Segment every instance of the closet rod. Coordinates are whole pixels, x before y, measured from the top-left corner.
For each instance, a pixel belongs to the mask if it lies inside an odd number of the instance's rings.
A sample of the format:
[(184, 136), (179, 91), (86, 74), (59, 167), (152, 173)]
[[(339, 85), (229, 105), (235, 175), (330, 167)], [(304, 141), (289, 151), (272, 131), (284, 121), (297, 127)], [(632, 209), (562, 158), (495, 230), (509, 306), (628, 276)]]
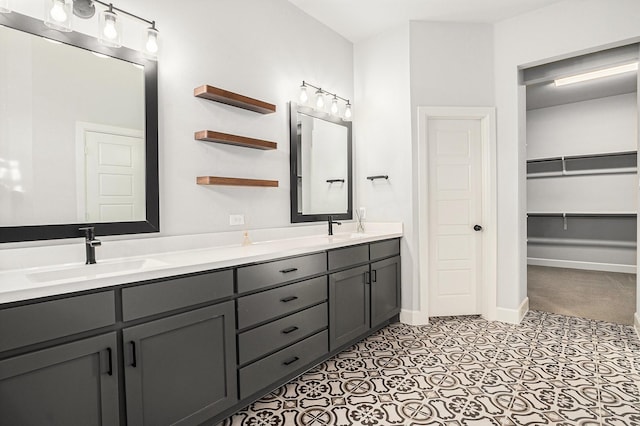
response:
[(586, 155), (575, 155), (551, 157), (532, 159), (527, 160), (527, 163), (543, 162), (554, 161), (558, 161), (563, 159), (567, 160), (580, 159), (585, 159), (606, 157), (617, 156), (631, 155), (635, 155), (638, 153), (635, 151), (624, 151), (620, 152), (602, 153), (596, 154)]
[(539, 244), (556, 245), (588, 246), (599, 247), (607, 247), (630, 248), (636, 248), (636, 241), (597, 240), (593, 239), (578, 239), (546, 238), (540, 238), (532, 237), (527, 239), (527, 243)]
[(627, 168), (620, 168), (598, 169), (575, 171), (541, 172), (543, 173), (529, 173), (526, 175), (527, 179), (531, 179), (551, 177), (574, 176), (598, 175), (605, 174), (634, 174), (638, 171), (636, 167), (629, 167)]

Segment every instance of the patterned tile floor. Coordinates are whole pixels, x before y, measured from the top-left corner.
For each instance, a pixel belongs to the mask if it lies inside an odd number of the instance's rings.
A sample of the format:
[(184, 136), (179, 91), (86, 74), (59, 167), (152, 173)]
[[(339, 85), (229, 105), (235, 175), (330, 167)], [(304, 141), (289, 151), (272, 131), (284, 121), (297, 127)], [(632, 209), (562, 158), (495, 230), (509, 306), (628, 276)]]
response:
[(222, 422), (223, 426), (278, 426), (301, 425), (309, 426), (444, 425), (611, 425), (619, 426), (640, 425), (640, 343), (633, 327), (542, 312), (529, 312), (520, 326), (486, 321), (478, 317), (451, 317), (435, 319), (427, 326), (390, 325)]

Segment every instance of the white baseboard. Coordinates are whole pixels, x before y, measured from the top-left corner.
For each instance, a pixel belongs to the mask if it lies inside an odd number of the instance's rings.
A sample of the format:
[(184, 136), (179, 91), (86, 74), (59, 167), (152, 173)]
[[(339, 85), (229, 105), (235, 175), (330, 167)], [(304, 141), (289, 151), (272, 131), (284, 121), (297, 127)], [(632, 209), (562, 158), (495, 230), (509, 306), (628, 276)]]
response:
[(635, 312), (634, 317), (634, 327), (637, 334), (640, 339), (640, 314), (639, 312)]
[(496, 320), (512, 324), (519, 324), (529, 310), (529, 300), (527, 296), (521, 304), (518, 309), (511, 309), (497, 307), (496, 311)]
[(425, 315), (420, 311), (414, 311), (402, 309), (400, 313), (400, 322), (405, 324), (412, 325), (426, 325), (429, 323), (429, 319), (427, 315)]
[(635, 274), (637, 271), (636, 265), (613, 264), (565, 260), (536, 258), (527, 258), (527, 264), (529, 265), (553, 267), (589, 270), (625, 273)]

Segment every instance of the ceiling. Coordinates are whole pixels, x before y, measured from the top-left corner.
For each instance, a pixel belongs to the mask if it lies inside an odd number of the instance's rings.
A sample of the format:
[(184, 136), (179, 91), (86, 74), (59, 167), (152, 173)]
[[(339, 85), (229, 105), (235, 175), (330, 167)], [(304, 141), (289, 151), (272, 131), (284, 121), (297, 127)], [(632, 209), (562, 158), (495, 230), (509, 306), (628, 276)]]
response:
[(356, 43), (386, 30), (413, 20), (424, 21), (459, 22), (492, 23), (563, 1), (564, 0), (288, 0), (293, 4), (311, 16), (351, 41)]

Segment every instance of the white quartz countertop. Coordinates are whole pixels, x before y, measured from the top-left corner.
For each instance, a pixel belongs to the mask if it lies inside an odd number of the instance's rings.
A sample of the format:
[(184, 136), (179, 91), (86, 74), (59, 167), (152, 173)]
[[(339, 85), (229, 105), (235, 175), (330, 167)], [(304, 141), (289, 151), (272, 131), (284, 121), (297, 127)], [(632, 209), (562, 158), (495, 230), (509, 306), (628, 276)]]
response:
[[(353, 224), (344, 224), (333, 237), (320, 233), (307, 235), (324, 228), (318, 226), (294, 229), (287, 228), (257, 231), (249, 231), (250, 238), (255, 241), (248, 245), (242, 245), (242, 232), (138, 239), (129, 241), (104, 241), (101, 247), (96, 248), (97, 265), (84, 265), (84, 242), (80, 239), (68, 245), (0, 250), (0, 304), (81, 291), (103, 288), (123, 284), (209, 270), (224, 268), (315, 252), (402, 236), (402, 223), (373, 224), (369, 223), (365, 233), (356, 233)], [(39, 259), (43, 265), (33, 266)], [(58, 261), (51, 265), (52, 258)], [(118, 253), (125, 254), (118, 258)]]

